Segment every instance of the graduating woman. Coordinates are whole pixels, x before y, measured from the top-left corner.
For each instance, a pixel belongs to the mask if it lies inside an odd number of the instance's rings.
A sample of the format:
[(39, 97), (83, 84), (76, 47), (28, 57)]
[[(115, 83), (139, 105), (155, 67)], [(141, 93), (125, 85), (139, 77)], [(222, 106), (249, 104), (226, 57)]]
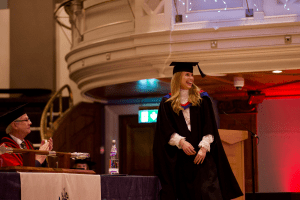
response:
[[(235, 178), (228, 161), (221, 142), (216, 123), (211, 100), (206, 92), (200, 92), (200, 89), (194, 84), (193, 67), (199, 63), (194, 63), (172, 62), (171, 66), (175, 65), (171, 82), (171, 94), (166, 95), (162, 100), (159, 108), (155, 135), (153, 149), (155, 174), (159, 177), (162, 188), (160, 192), (160, 196), (162, 200), (228, 200), (244, 195), (243, 194)], [(198, 66), (200, 72), (203, 78), (205, 76)]]

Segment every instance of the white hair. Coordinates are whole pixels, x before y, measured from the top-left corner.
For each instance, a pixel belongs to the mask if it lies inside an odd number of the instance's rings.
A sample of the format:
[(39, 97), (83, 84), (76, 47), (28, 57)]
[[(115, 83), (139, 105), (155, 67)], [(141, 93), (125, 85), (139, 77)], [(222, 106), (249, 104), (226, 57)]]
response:
[(13, 129), (11, 124), (9, 124), (6, 129), (6, 134), (10, 134), (12, 132), (12, 128)]
[[(7, 127), (5, 131), (6, 131), (6, 134), (11, 134), (13, 130), (12, 123), (10, 123)], [(20, 119), (20, 117), (16, 119), (16, 120)]]

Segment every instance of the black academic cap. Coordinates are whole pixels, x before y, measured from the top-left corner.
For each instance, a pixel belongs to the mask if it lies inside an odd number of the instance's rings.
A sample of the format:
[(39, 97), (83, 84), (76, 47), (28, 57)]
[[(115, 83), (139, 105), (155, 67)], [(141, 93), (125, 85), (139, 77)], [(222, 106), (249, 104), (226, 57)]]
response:
[(200, 73), (203, 78), (206, 76), (201, 70), (198, 64), (198, 62), (172, 62), (170, 65), (170, 66), (174, 66), (173, 70), (173, 74), (177, 73), (178, 72), (188, 72), (193, 73), (193, 66), (197, 65)]
[(1, 126), (6, 127), (12, 122), (23, 115), (24, 114), (25, 114), (24, 110), (25, 106), (29, 103), (25, 103), (27, 104), (24, 104), (6, 113), (1, 116), (0, 117), (0, 122)]

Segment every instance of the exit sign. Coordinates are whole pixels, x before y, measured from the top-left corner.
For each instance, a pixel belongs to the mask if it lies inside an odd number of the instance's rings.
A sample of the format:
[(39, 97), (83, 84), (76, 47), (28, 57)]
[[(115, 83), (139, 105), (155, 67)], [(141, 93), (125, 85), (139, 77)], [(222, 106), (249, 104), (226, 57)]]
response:
[(138, 122), (141, 123), (156, 123), (157, 121), (157, 119), (158, 109), (153, 109), (151, 110), (139, 110), (138, 115)]

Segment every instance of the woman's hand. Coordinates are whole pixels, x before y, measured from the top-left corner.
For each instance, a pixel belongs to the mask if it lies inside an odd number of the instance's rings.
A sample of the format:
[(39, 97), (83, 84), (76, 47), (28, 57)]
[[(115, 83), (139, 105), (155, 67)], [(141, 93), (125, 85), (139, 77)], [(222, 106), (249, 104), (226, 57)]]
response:
[(194, 160), (194, 163), (197, 164), (201, 163), (202, 164), (206, 156), (206, 154), (207, 150), (203, 147), (202, 146), (200, 150), (199, 150), (197, 155)]
[(181, 139), (180, 142), (180, 144), (184, 152), (188, 155), (195, 155), (196, 153), (193, 146), (188, 142), (183, 139)]

